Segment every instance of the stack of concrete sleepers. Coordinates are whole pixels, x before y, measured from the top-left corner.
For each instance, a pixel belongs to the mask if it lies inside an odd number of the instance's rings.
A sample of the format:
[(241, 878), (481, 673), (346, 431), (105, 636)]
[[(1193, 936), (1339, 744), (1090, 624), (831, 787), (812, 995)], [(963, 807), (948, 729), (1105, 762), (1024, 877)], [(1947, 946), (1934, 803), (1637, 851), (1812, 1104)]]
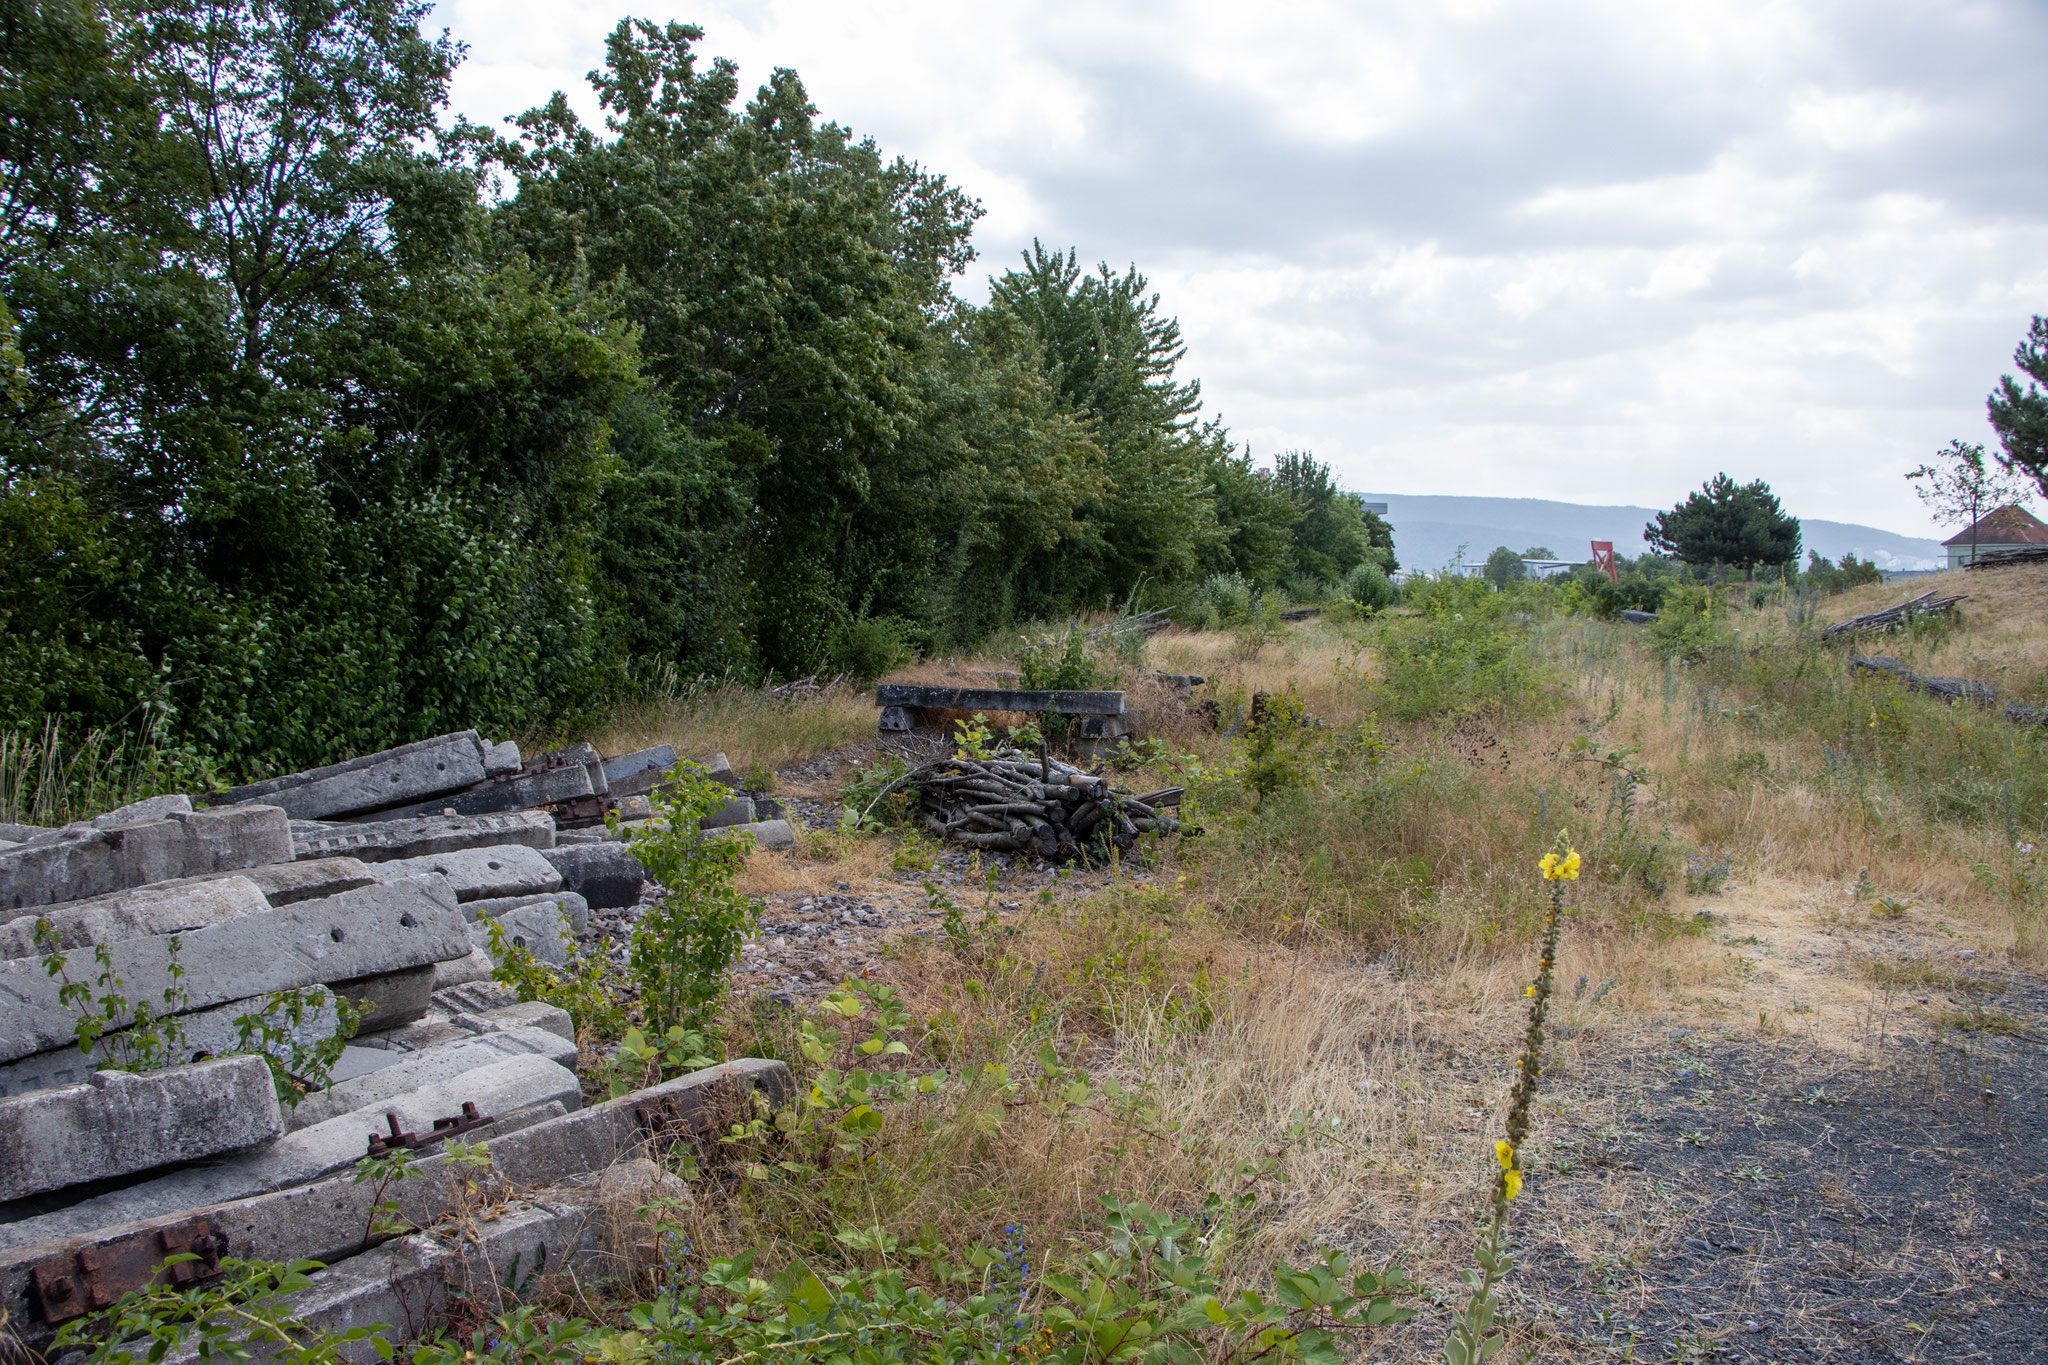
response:
[[(590, 830), (612, 816), (629, 825), (651, 817), (650, 794), (672, 776), (680, 759), (672, 746), (664, 745), (607, 758), (586, 742), (523, 761), (514, 742), (487, 743), (475, 731), (463, 731), (323, 768), (238, 787), (215, 798), (216, 804), (268, 803), (282, 807), (292, 816), (295, 839), (322, 852), (349, 851), (349, 834), (356, 826), (533, 811), (545, 811), (557, 830)], [(733, 801), (703, 821), (703, 827), (745, 831), (763, 848), (790, 847), (795, 840), (776, 803), (761, 793), (742, 793), (723, 754), (715, 754), (698, 766), (710, 777), (736, 789)], [(431, 846), (431, 833), (419, 830), (409, 836), (415, 842)], [(403, 843), (371, 836), (363, 842), (368, 846)], [(424, 845), (397, 857), (441, 850)]]
[[(524, 778), (539, 777), (517, 800), (618, 780), (642, 801), (676, 760), (672, 750), (606, 760), (569, 750), (536, 765), (466, 732), (239, 789), (201, 810), (185, 797), (160, 797), (61, 829), (0, 828), (0, 1293), (9, 1326), (27, 1340), (154, 1277), (202, 1278), (222, 1254), (330, 1259), (352, 1252), (393, 1262), (350, 1280), (390, 1285), (445, 1260), (439, 1242), (372, 1249), (349, 1170), (369, 1151), (433, 1147), (451, 1137), (488, 1138), (522, 1188), (588, 1176), (633, 1147), (623, 1118), (585, 1128), (569, 1016), (551, 1006), (523, 1003), (489, 980), (491, 930), (557, 963), (595, 905), (633, 905), (644, 875), (626, 845), (589, 836), (558, 844), (558, 802), (541, 809), (456, 810), (464, 794), (490, 789), (500, 801)], [(366, 1011), (322, 1089), (280, 1081), (249, 1048), (251, 1015), (306, 1045), (335, 1034), (334, 995)], [(565, 1256), (589, 1245), (573, 1210), (543, 1201), (499, 1222), (491, 1244), (461, 1253), (488, 1265), (530, 1233)], [(144, 1032), (156, 1036), (154, 1071), (103, 1070)], [(320, 1313), (339, 1323), (362, 1307), (325, 1275)], [(319, 986), (318, 1005), (291, 1019), (270, 1008), (277, 995)], [(256, 1208), (241, 1241), (206, 1210)], [(79, 1015), (105, 1011), (106, 1036), (80, 1047)], [(161, 1258), (179, 1249), (202, 1252), (200, 1269), (164, 1270)], [(354, 1219), (358, 1245), (341, 1247), (335, 1227)], [(350, 1210), (321, 1224), (309, 1208)], [(264, 1204), (306, 1190), (312, 1202)], [(783, 1074), (772, 1063), (742, 1078)]]
[[(285, 1262), (310, 1258), (326, 1265), (286, 1308), (301, 1327), (334, 1332), (376, 1324), (394, 1341), (421, 1334), (443, 1321), (448, 1300), (490, 1286), (522, 1293), (546, 1269), (605, 1279), (640, 1267), (652, 1248), (646, 1228), (633, 1225), (633, 1211), (661, 1196), (687, 1202), (688, 1190), (648, 1159), (675, 1141), (715, 1130), (754, 1112), (753, 1091), (776, 1103), (788, 1098), (791, 1078), (781, 1062), (742, 1059), (583, 1109), (568, 1092), (459, 1133), (468, 1140), (488, 1139), (489, 1175), (459, 1181), (442, 1178), (444, 1136), (424, 1128), (402, 1100), (390, 1104), (384, 1137), (415, 1151), (414, 1177), (388, 1186), (358, 1180), (341, 1165), (306, 1179), (156, 1209), (108, 1204), (109, 1220), (93, 1224), (47, 1217), (0, 1227), (0, 1316), (23, 1346), (42, 1348), (60, 1326), (150, 1283), (186, 1283), (218, 1275), (222, 1256)], [(270, 1141), (272, 1151), (303, 1135), (355, 1125), (351, 1163), (365, 1148), (361, 1110)], [(231, 1069), (254, 1059), (214, 1062), (204, 1082), (218, 1092), (232, 1084)], [(184, 1173), (191, 1194), (229, 1190), (198, 1167)], [(489, 1084), (486, 1066), (445, 1087), (450, 1096)], [(300, 1142), (293, 1151), (309, 1171), (326, 1134)], [(404, 1235), (377, 1206), (395, 1200), (397, 1221), (420, 1232)], [(172, 1268), (162, 1263), (173, 1252), (190, 1252), (200, 1259)], [(347, 1354), (366, 1363), (377, 1358), (367, 1342)], [(265, 1092), (250, 1076), (249, 1101)]]

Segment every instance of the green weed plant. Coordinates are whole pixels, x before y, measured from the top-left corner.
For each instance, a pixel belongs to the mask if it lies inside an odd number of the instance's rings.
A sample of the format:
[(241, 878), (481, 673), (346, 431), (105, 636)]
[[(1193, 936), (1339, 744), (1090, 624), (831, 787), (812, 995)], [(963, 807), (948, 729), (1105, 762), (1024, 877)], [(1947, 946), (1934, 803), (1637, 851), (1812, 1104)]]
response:
[(651, 1034), (664, 1035), (672, 1028), (699, 1029), (708, 1024), (745, 940), (757, 923), (759, 903), (736, 890), (735, 882), (752, 842), (747, 836), (700, 831), (698, 821), (731, 800), (731, 791), (688, 763), (654, 799), (654, 819), (626, 831), (628, 845), (662, 891), (645, 910), (632, 936), (630, 970), (645, 1026)]

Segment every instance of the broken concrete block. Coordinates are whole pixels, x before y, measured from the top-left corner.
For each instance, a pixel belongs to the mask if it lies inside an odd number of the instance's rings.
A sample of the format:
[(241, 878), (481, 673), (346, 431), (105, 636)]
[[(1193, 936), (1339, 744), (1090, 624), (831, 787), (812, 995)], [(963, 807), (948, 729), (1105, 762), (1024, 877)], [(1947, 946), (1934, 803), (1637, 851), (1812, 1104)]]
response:
[(39, 957), (45, 950), (36, 940), (36, 925), (46, 922), (58, 950), (63, 952), (135, 938), (171, 935), (269, 910), (272, 906), (254, 881), (242, 874), (228, 874), (206, 879), (181, 879), (135, 887), (86, 900), (65, 902), (0, 924), (0, 960)]
[(564, 1068), (573, 1068), (577, 1059), (576, 1044), (543, 1027), (508, 1025), (489, 1032), (471, 1034), (420, 1051), (390, 1052), (386, 1064), (306, 1096), (285, 1119), (287, 1130), (294, 1131), (359, 1111), (378, 1113), (377, 1107), (392, 1099), (433, 1086), (451, 1086), (470, 1072), (513, 1056), (541, 1056)]
[(566, 748), (543, 755), (529, 762), (528, 769), (582, 766), (588, 774), (592, 785), (592, 794), (600, 796), (608, 794), (608, 782), (604, 761), (592, 744), (580, 742)]
[(401, 1132), (430, 1133), (435, 1119), (462, 1113), (464, 1103), (474, 1104), (480, 1114), (501, 1118), (553, 1102), (567, 1109), (580, 1105), (580, 1085), (573, 1071), (537, 1055), (516, 1055), (470, 1067), (459, 1076), (381, 1100), (371, 1106), (307, 1126), (215, 1164), (189, 1168), (90, 1198), (57, 1211), (0, 1225), (0, 1246), (15, 1247), (50, 1239), (308, 1183), (353, 1164), (365, 1155), (368, 1136), (389, 1132), (387, 1114), (394, 1115)]
[(428, 874), (445, 877), (461, 902), (536, 895), (560, 890), (563, 879), (539, 850), (516, 844), (476, 848), (372, 864), (370, 873), (385, 885)]
[(519, 772), (523, 765), (519, 747), (515, 741), (502, 741), (486, 745), (484, 760), (486, 775), (493, 777)]
[(635, 1275), (653, 1270), (663, 1264), (665, 1230), (655, 1218), (641, 1216), (641, 1211), (657, 1205), (674, 1210), (689, 1208), (695, 1202), (686, 1182), (647, 1157), (629, 1157), (611, 1165), (577, 1188), (582, 1202), (590, 1210), (599, 1248), (620, 1274)]
[(362, 862), (353, 857), (322, 857), (293, 862), (281, 862), (247, 870), (240, 874), (256, 885), (273, 907), (320, 899), (377, 883)]
[(644, 866), (626, 844), (613, 841), (545, 850), (541, 856), (560, 873), (563, 887), (582, 896), (591, 907), (616, 908), (636, 904), (646, 877)]
[(676, 764), (678, 756), (672, 745), (663, 744), (603, 760), (603, 771), (608, 783), (614, 785), (623, 780), (648, 772), (661, 773)]
[(606, 760), (604, 766), (609, 795), (618, 799), (644, 795), (670, 779), (679, 758), (672, 746), (662, 745)]
[(485, 779), (484, 747), (475, 730), (446, 735), (324, 767), (235, 788), (218, 800), (221, 805), (239, 805), (258, 801), (282, 807), (294, 818), (307, 819), (371, 812), (466, 788)]
[(170, 816), (180, 826), (184, 846), (181, 858), (183, 876), (197, 876), (212, 872), (233, 871), (292, 860), (289, 822), (280, 809), (270, 805), (247, 805), (237, 808), (208, 810)]
[(472, 815), (527, 810), (594, 794), (588, 769), (579, 764), (566, 767), (529, 771), (491, 779), (447, 796), (379, 813), (382, 820), (431, 815)]
[(435, 992), (462, 985), (490, 980), (495, 966), (487, 952), (472, 942), (471, 951), (463, 957), (435, 964)]
[(114, 1071), (96, 1072), (88, 1083), (0, 1100), (0, 1202), (242, 1149), (275, 1138), (284, 1130), (269, 1067), (259, 1058), (238, 1055), (142, 1074)]
[(750, 798), (741, 795), (720, 808), (705, 815), (699, 822), (699, 829), (711, 830), (752, 823), (756, 819), (754, 805)]
[(793, 849), (797, 842), (793, 829), (786, 820), (777, 819), (721, 828), (714, 833), (720, 837), (743, 834), (751, 836), (755, 847), (765, 849)]
[[(403, 971), (462, 956), (469, 950), (463, 919), (446, 888), (429, 880), (360, 889), (209, 925), (181, 935), (176, 964), (183, 974), (174, 978), (167, 938), (128, 938), (109, 947), (112, 972), (122, 980), (128, 1000), (158, 1002), (172, 989), (188, 1012), (295, 987)], [(0, 961), (0, 1061), (8, 1061), (71, 1044), (76, 1014), (60, 997), (63, 981), (49, 974), (42, 959)], [(81, 962), (69, 974), (90, 981), (96, 968)]]
[(466, 902), (461, 906), (465, 917), (473, 922), (495, 918), (508, 911), (542, 903), (553, 904), (570, 922), (572, 932), (580, 935), (588, 930), (590, 904), (582, 895), (565, 891), (536, 895), (506, 897)]
[(49, 828), (5, 822), (0, 822), (0, 841), (17, 844), (26, 843), (37, 838), (58, 832)]
[(734, 775), (727, 757), (722, 751), (710, 755), (699, 764), (704, 776), (736, 789), (739, 784), (738, 778)]
[(433, 999), (434, 1007), (450, 1014), (482, 1014), (519, 1003), (519, 994), (510, 987), (494, 981), (479, 981), (438, 990)]
[(512, 1003), (481, 1013), (465, 1013), (454, 1016), (453, 1022), (484, 1035), (506, 1030), (537, 1029), (545, 1031), (573, 1044), (575, 1040), (573, 1020), (566, 1010), (542, 1001)]
[(190, 796), (185, 794), (173, 794), (148, 798), (119, 807), (84, 822), (92, 828), (105, 829), (168, 818), (175, 814), (190, 814), (194, 808)]
[(289, 860), (289, 828), (282, 812), (272, 807), (251, 807), (228, 811), (205, 811), (108, 829), (68, 831), (0, 853), (0, 910), (24, 910), (102, 895), (145, 884)]
[(374, 975), (329, 984), (332, 992), (361, 1006), (366, 1000), (370, 1006), (357, 1022), (358, 1033), (371, 1033), (403, 1026), (421, 1018), (431, 1007), (433, 993), (437, 989), (435, 968), (439, 964), (428, 964), (397, 972)]
[(504, 912), (493, 919), (467, 925), (469, 936), (474, 946), (489, 955), (492, 928), (497, 927), (506, 946), (526, 949), (536, 961), (549, 966), (566, 966), (569, 961), (568, 936), (565, 925), (566, 916), (551, 902), (544, 901)]
[(551, 849), (557, 840), (554, 820), (542, 811), (520, 811), (474, 816), (433, 815), (339, 825), (295, 826), (294, 851), (296, 858), (309, 859), (345, 854), (367, 863), (394, 861), (487, 847), (522, 845), (537, 849)]
[[(516, 1202), (491, 1222), (480, 1224), (473, 1238), (451, 1244), (425, 1233), (393, 1241), (315, 1273), (308, 1287), (285, 1301), (293, 1320), (301, 1326), (338, 1335), (361, 1327), (397, 1346), (446, 1324), (454, 1300), (497, 1301), (534, 1293), (546, 1272), (574, 1272), (585, 1278), (601, 1278), (596, 1263), (598, 1230), (589, 1209), (563, 1195)], [(384, 1356), (370, 1340), (359, 1340), (337, 1348), (336, 1356), (355, 1365), (376, 1365)]]

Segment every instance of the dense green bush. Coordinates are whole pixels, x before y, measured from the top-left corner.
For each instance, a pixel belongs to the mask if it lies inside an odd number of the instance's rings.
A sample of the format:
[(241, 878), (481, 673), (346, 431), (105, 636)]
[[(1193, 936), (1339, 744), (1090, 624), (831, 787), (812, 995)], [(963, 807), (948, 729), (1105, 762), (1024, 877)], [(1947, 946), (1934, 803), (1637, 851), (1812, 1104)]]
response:
[[(0, 228), (0, 734), (102, 733), (108, 746), (154, 745), (228, 776), (309, 765), (455, 728), (528, 736), (577, 726), (630, 692), (628, 672), (757, 677), (836, 666), (872, 678), (919, 649), (964, 646), (1020, 621), (1062, 619), (1149, 591), (1194, 601), (1217, 576), (1216, 621), (1246, 620), (1252, 595), (1282, 579), (1327, 582), (1360, 561), (1392, 566), (1391, 533), (1305, 453), (1260, 472), (1202, 410), (1176, 325), (1138, 271), (1081, 270), (1076, 253), (1032, 249), (977, 308), (952, 296), (980, 207), (954, 185), (821, 120), (788, 70), (746, 99), (731, 63), (703, 61), (690, 26), (621, 23), (593, 80), (605, 121), (588, 126), (559, 98), (518, 117), (506, 135), (442, 118), (459, 47), (422, 34), (423, 0), (275, 9), (244, 0), (153, 9), (85, 3), (10, 8), (0, 28), (0, 69), (48, 78), (0, 82), (0, 149), (12, 206)], [(221, 146), (224, 123), (252, 131)]]
[(1715, 589), (1704, 585), (1682, 585), (1671, 590), (1657, 619), (1647, 628), (1651, 647), (1663, 658), (1697, 662), (1732, 643), (1732, 634), (1723, 623), (1721, 601)]
[(1382, 689), (1387, 710), (1403, 719), (1484, 711), (1507, 715), (1530, 708), (1542, 694), (1541, 675), (1526, 627), (1508, 621), (1509, 612), (1539, 604), (1534, 594), (1548, 593), (1541, 585), (1526, 586), (1514, 592), (1499, 592), (1483, 579), (1448, 576), (1409, 581), (1404, 587), (1404, 603), (1418, 609), (1419, 619), (1392, 619), (1381, 639)]
[(831, 666), (845, 673), (857, 686), (868, 687), (879, 678), (901, 667), (915, 657), (915, 624), (896, 617), (871, 617), (845, 623), (834, 633), (830, 653)]
[(1378, 564), (1364, 563), (1355, 567), (1345, 579), (1344, 588), (1345, 596), (1365, 614), (1379, 613), (1392, 606), (1397, 596), (1397, 588)]

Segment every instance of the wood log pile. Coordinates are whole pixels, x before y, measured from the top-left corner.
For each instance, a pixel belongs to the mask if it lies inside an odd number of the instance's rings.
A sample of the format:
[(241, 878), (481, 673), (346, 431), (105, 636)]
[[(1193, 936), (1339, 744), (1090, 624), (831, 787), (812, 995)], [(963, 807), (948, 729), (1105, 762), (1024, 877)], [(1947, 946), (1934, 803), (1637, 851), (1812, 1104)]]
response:
[(1175, 787), (1138, 795), (1117, 791), (1108, 780), (1049, 757), (1044, 759), (1005, 747), (986, 759), (956, 755), (931, 761), (913, 769), (893, 785), (917, 793), (917, 824), (940, 838), (983, 850), (1034, 854), (1052, 863), (1108, 859), (1111, 849), (1127, 855), (1144, 834), (1176, 834), (1183, 826), (1170, 808), (1179, 806), (1184, 789)]
[(1914, 615), (1925, 615), (1950, 610), (1968, 595), (1939, 597), (1932, 590), (1918, 597), (1884, 610), (1855, 617), (1836, 623), (1823, 631), (1820, 638), (1826, 640), (1853, 634), (1890, 631), (1905, 626)]
[(1967, 678), (1926, 676), (1913, 673), (1898, 659), (1887, 656), (1851, 656), (1849, 663), (1852, 672), (1865, 672), (1893, 678), (1910, 690), (1928, 693), (1951, 703), (1960, 702), (1988, 705), (1995, 703), (1997, 696), (1994, 688)]

